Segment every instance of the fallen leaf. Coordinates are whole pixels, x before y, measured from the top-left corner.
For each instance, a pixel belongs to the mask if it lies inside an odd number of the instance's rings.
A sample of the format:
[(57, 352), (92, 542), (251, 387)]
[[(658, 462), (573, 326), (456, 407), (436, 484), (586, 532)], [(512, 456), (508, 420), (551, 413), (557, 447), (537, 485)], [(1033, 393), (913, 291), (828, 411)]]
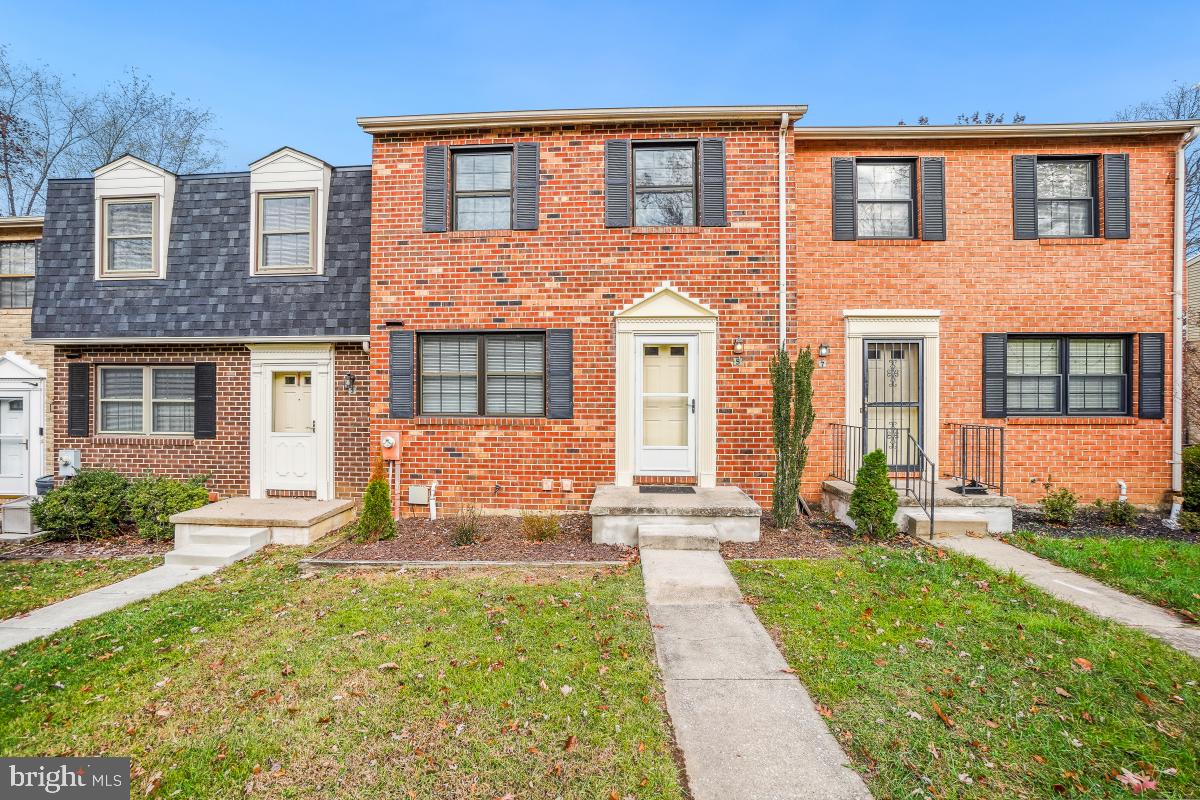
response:
[(1055, 685), (1054, 691), (1059, 695), (1065, 698), (1069, 698), (1073, 696), (1067, 691), (1061, 687)]
[(1077, 657), (1072, 660), (1084, 671), (1089, 673), (1093, 668), (1092, 662), (1085, 658), (1081, 657)]
[(830, 709), (823, 705), (817, 704), (816, 708), (819, 714), (823, 717), (831, 719), (833, 717), (833, 713)]
[(1136, 698), (1147, 706), (1152, 708), (1153, 703), (1147, 695), (1140, 691), (1135, 693)]
[(566, 740), (564, 747), (565, 752), (572, 752), (576, 749), (577, 743), (577, 737), (574, 735), (569, 735)]
[(377, 668), (382, 671), (386, 671), (395, 670), (399, 669), (399, 665), (393, 661), (388, 661), (390, 662), (385, 662), (377, 666)]
[(931, 704), (932, 708), (947, 728), (955, 728), (955, 722), (945, 714), (936, 701), (931, 700)]
[(1116, 776), (1116, 780), (1128, 787), (1133, 794), (1140, 794), (1146, 791), (1154, 790), (1158, 787), (1155, 780), (1130, 771), (1126, 768), (1122, 768), (1121, 774)]

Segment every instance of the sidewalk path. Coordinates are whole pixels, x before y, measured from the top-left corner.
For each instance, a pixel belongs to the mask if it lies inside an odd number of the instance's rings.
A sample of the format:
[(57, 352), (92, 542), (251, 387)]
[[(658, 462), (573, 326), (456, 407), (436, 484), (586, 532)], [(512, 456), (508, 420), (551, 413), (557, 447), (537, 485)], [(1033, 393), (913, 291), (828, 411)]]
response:
[(750, 607), (742, 602), (739, 588), (717, 551), (643, 549), (641, 555), (649, 613), (665, 685), (667, 703), (694, 800), (869, 800), (871, 794), (818, 713), (804, 686), (786, 670), (787, 664)]
[(1139, 629), (1200, 660), (1200, 627), (1186, 623), (1172, 613), (994, 538), (980, 538), (968, 536), (953, 536), (936, 540), (935, 545), (979, 558), (1001, 572), (1013, 571), (1031, 583), (1058, 598), (1074, 604), (1096, 615)]
[(109, 585), (95, 589), (0, 623), (0, 652), (38, 638), (52, 634), (77, 622), (149, 597), (155, 594), (216, 571), (216, 567), (161, 566)]

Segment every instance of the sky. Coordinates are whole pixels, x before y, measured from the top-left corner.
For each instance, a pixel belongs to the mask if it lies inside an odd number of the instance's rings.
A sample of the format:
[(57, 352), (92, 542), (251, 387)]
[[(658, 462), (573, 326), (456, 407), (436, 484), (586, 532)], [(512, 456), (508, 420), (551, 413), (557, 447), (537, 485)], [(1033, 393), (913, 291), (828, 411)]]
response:
[(961, 111), (1021, 112), (1030, 123), (1104, 120), (1123, 107), (1161, 95), (1174, 82), (1200, 83), (1200, 2), (1193, 0), (1062, 2), (806, 3), (735, 3), (643, 1), (494, 3), (270, 2), (65, 2), (20, 3), (1, 0), (0, 38), (13, 60), (47, 65), (85, 89), (95, 89), (134, 67), (157, 85), (216, 114), (227, 169), (240, 169), (279, 146), (293, 146), (340, 166), (369, 162), (369, 137), (355, 125), (358, 116), (549, 108), (711, 104), (800, 103), (811, 109), (802, 124), (891, 124), (925, 115), (934, 123), (952, 123)]

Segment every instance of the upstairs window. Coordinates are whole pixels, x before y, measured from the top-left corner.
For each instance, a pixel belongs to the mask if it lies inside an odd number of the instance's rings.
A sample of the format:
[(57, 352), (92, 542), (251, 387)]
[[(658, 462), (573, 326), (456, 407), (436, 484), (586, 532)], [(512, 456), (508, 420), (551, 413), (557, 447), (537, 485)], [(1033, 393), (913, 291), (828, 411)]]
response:
[(487, 230), (510, 229), (512, 225), (513, 154), (511, 149), (488, 151), (454, 151), (453, 156), (453, 202), (454, 228), (458, 230)]
[(1116, 336), (1071, 337), (1067, 336), (1010, 337), (1007, 344), (1007, 408), (1010, 415), (1121, 415), (1130, 413), (1130, 366), (1128, 337)]
[(129, 367), (103, 366), (98, 369), (99, 390), (97, 415), (99, 432), (103, 434), (144, 435), (191, 435), (194, 429), (195, 407), (195, 371), (193, 367)]
[(694, 145), (635, 144), (633, 148), (633, 176), (634, 226), (696, 226), (696, 150)]
[(1095, 184), (1095, 159), (1059, 158), (1038, 158), (1036, 165), (1037, 217), (1038, 237), (1095, 237), (1097, 214)]
[(0, 242), (0, 308), (31, 308), (33, 300), (34, 281), (37, 247), (35, 242)]
[(314, 206), (314, 193), (309, 192), (293, 193), (263, 193), (259, 195), (259, 233), (257, 271), (261, 273), (312, 273), (316, 271), (316, 263), (313, 257), (313, 233), (315, 225)]
[(545, 414), (545, 334), (427, 334), (419, 336), (419, 414), (434, 416), (541, 416)]
[(915, 163), (911, 161), (892, 161), (858, 160), (856, 164), (856, 215), (857, 237), (864, 239), (901, 239), (914, 238)]
[(102, 277), (157, 277), (158, 273), (155, 221), (157, 198), (122, 198), (104, 200), (103, 207)]

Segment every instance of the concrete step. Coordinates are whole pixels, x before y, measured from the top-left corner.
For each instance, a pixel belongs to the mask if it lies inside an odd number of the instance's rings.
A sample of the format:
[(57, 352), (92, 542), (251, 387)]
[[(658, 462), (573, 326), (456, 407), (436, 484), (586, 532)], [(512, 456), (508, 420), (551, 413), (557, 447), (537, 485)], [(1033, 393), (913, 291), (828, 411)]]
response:
[(190, 543), (182, 549), (177, 549), (166, 554), (164, 561), (165, 565), (180, 566), (202, 566), (223, 567), (249, 556), (261, 548), (261, 544), (248, 543), (238, 544), (200, 544)]
[(270, 538), (270, 529), (265, 527), (254, 528), (250, 527), (218, 526), (189, 525), (187, 533), (189, 543), (202, 545), (239, 544), (252, 544), (260, 547), (266, 545)]
[[(986, 535), (989, 531), (988, 519), (984, 514), (966, 509), (948, 509), (936, 508), (934, 519), (934, 530), (935, 538), (972, 534)], [(907, 520), (907, 531), (911, 536), (928, 539), (930, 534), (930, 523), (928, 515), (920, 509), (902, 511)]]
[(638, 545), (640, 549), (675, 550), (719, 551), (720, 544), (716, 528), (710, 524), (660, 524), (640, 524), (637, 529)]

